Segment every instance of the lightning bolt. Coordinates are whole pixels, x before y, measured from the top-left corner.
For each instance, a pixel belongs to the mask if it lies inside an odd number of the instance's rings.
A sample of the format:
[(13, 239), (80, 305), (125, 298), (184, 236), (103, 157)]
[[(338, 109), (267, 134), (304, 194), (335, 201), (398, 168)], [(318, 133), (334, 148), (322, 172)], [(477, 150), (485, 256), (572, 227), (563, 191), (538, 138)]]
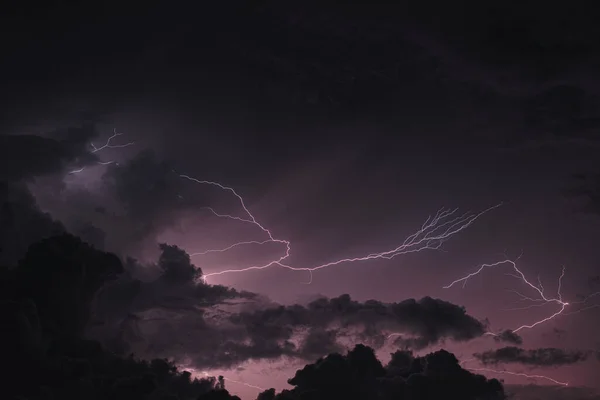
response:
[[(469, 279), (481, 273), (486, 269), (505, 265), (509, 265), (514, 273), (505, 274), (519, 280), (523, 283), (535, 293), (536, 297), (531, 297), (514, 290), (510, 290), (519, 296), (521, 301), (529, 301), (535, 303), (518, 309), (529, 309), (542, 306), (549, 304), (553, 304), (557, 306), (558, 310), (548, 316), (528, 324), (520, 325), (511, 331), (516, 333), (524, 329), (531, 329), (539, 325), (549, 321), (561, 315), (569, 315), (600, 306), (600, 305), (586, 305), (591, 298), (600, 295), (600, 292), (593, 293), (585, 297), (583, 301), (571, 302), (563, 301), (562, 292), (562, 282), (566, 269), (563, 265), (557, 284), (557, 293), (556, 297), (548, 296), (538, 275), (538, 284), (531, 283), (517, 266), (517, 261), (521, 258), (522, 254), (514, 260), (506, 259), (493, 263), (483, 264), (475, 271), (455, 280), (443, 288), (448, 289), (462, 282), (463, 289), (465, 287)], [(564, 313), (567, 307), (575, 305), (585, 305), (587, 307), (580, 308), (568, 313)], [(485, 335), (498, 336), (498, 334), (488, 331)]]
[[(226, 381), (231, 382), (248, 387), (261, 391), (267, 390), (259, 386), (250, 384), (245, 382), (232, 379), (230, 378), (224, 377), (222, 378)], [(212, 376), (207, 372), (202, 372), (203, 376), (207, 377)]]
[(543, 379), (562, 386), (569, 386), (569, 382), (563, 382), (550, 377), (544, 375), (530, 374), (522, 373), (518, 372), (514, 372), (503, 370), (499, 370), (488, 368), (472, 368), (466, 367), (463, 365), (474, 360), (475, 359), (468, 359), (461, 362), (460, 365), (464, 368), (471, 371), (478, 372), (488, 372), (498, 374), (503, 374), (515, 376), (525, 377), (531, 379)]
[[(122, 133), (118, 133), (114, 128), (113, 133), (102, 146), (98, 147), (91, 143), (90, 144), (91, 148), (92, 148), (91, 152), (92, 154), (96, 153), (105, 149), (114, 148), (123, 148), (128, 147), (135, 144), (135, 142), (130, 142), (122, 144), (117, 144), (115, 145), (111, 144), (112, 140), (119, 136), (125, 135)], [(79, 173), (85, 170), (85, 166), (81, 168), (68, 172), (69, 175)], [(105, 162), (101, 161), (97, 161), (97, 165), (108, 165), (114, 163), (114, 161), (107, 161)]]
[(223, 379), (227, 381), (242, 385), (247, 387), (251, 388), (261, 391), (267, 390), (265, 388), (255, 385), (247, 383), (242, 381), (234, 380), (233, 379), (224, 377)]
[(266, 235), (267, 239), (260, 241), (247, 241), (236, 243), (222, 249), (208, 250), (191, 254), (195, 256), (218, 252), (224, 252), (239, 246), (254, 244), (259, 245), (270, 243), (277, 243), (284, 247), (283, 254), (267, 263), (244, 268), (224, 270), (203, 275), (204, 280), (211, 276), (260, 270), (276, 266), (282, 267), (294, 271), (304, 271), (309, 273), (309, 281), (304, 283), (310, 284), (313, 278), (312, 273), (321, 269), (347, 263), (361, 262), (379, 259), (392, 259), (400, 255), (427, 250), (439, 249), (445, 241), (467, 228), (484, 214), (502, 205), (501, 203), (488, 208), (478, 213), (469, 212), (461, 214), (457, 214), (458, 209), (441, 209), (433, 216), (429, 216), (419, 230), (409, 236), (399, 245), (391, 249), (358, 257), (344, 258), (311, 267), (293, 267), (285, 262), (290, 256), (291, 242), (285, 239), (275, 238), (271, 231), (261, 224), (248, 208), (243, 198), (233, 188), (217, 182), (197, 179), (184, 174), (177, 174), (182, 178), (200, 184), (212, 186), (228, 192), (236, 197), (244, 213), (243, 217), (219, 213), (209, 207), (205, 207), (216, 216), (252, 224)]
[(111, 142), (116, 137), (124, 135), (124, 133), (117, 133), (115, 128), (114, 130), (113, 128), (113, 135), (108, 138), (104, 145), (97, 147), (92, 143), (90, 143), (92, 149), (91, 153), (95, 153), (108, 148), (123, 148), (128, 147), (136, 143), (134, 142), (130, 142), (123, 144), (112, 145)]

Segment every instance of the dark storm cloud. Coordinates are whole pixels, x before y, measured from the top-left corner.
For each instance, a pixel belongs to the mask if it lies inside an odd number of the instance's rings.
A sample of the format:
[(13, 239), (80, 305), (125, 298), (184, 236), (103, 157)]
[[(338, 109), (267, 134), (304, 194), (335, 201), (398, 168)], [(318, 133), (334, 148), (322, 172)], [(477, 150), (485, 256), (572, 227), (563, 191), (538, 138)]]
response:
[(180, 363), (190, 363), (195, 368), (233, 367), (251, 359), (277, 359), (284, 357), (311, 359), (346, 348), (342, 343), (353, 343), (368, 338), (367, 342), (379, 348), (386, 343), (386, 335), (394, 331), (406, 336), (402, 346), (420, 349), (447, 340), (466, 341), (482, 336), (486, 330), (485, 324), (468, 315), (464, 308), (441, 300), (427, 297), (417, 301), (412, 299), (397, 303), (387, 304), (372, 300), (362, 303), (353, 300), (347, 295), (329, 299), (321, 298), (306, 305), (277, 306), (252, 293), (240, 292), (222, 286), (202, 284), (201, 270), (192, 264), (188, 254), (175, 246), (161, 245), (161, 254), (156, 266), (143, 266), (132, 259), (126, 260), (125, 267), (131, 275), (141, 268), (154, 268), (158, 276), (145, 283), (127, 274), (101, 291), (95, 304), (95, 321), (90, 328), (90, 335), (101, 338), (119, 351), (132, 351), (146, 357), (170, 357)]
[(24, 184), (0, 182), (0, 265), (12, 267), (16, 265), (18, 261), (25, 253), (30, 244), (42, 239), (65, 231), (64, 225), (55, 220), (48, 214), (43, 212), (39, 209), (35, 199)]
[[(245, 339), (239, 332), (223, 329), (213, 322), (223, 320), (221, 308), (241, 306), (248, 301), (259, 301), (261, 296), (217, 285), (208, 285), (201, 282), (202, 271), (191, 263), (189, 255), (177, 247), (162, 244), (160, 257), (156, 265), (143, 265), (130, 258), (124, 263), (126, 273), (114, 282), (106, 285), (99, 293), (94, 304), (94, 318), (87, 333), (102, 341), (113, 350), (122, 353), (133, 351), (146, 357), (168, 357), (183, 362), (188, 357), (194, 357), (195, 365), (202, 367), (231, 366), (251, 358), (268, 357), (269, 348), (249, 347), (235, 341)], [(155, 276), (146, 282), (135, 278), (143, 268), (155, 270)], [(276, 357), (282, 352), (277, 348)]]
[(301, 327), (326, 327), (340, 331), (356, 329), (356, 333), (369, 329), (377, 331), (398, 332), (402, 335), (412, 336), (411, 346), (420, 349), (435, 344), (444, 339), (466, 341), (481, 336), (485, 331), (485, 325), (467, 314), (464, 308), (441, 300), (428, 297), (418, 300), (411, 299), (398, 303), (387, 304), (372, 300), (362, 303), (352, 300), (348, 294), (336, 298), (316, 300), (305, 307), (300, 305), (284, 306), (235, 315), (230, 318), (232, 322), (246, 326), (251, 337), (272, 337), (278, 339), (289, 339), (294, 329)]
[(474, 356), (484, 364), (512, 363), (516, 363), (535, 366), (550, 366), (569, 365), (584, 361), (589, 357), (590, 352), (576, 351), (571, 351), (555, 348), (524, 349), (516, 347), (510, 346), (494, 350), (491, 350), (480, 353), (475, 353)]
[(385, 368), (376, 357), (373, 350), (363, 345), (358, 345), (345, 355), (331, 354), (297, 371), (288, 383), (294, 387), (290, 390), (284, 390), (277, 395), (273, 389), (262, 392), (257, 399), (263, 400), (320, 399), (327, 398), (344, 399), (400, 398), (411, 399), (434, 398), (445, 398), (450, 394), (453, 398), (472, 399), (482, 398), (497, 399), (505, 398), (501, 383), (494, 379), (490, 380), (462, 369), (454, 355), (443, 350), (420, 357), (415, 357), (409, 352), (397, 352), (392, 355), (392, 360)]
[[(244, 291), (239, 291), (220, 285), (209, 285), (201, 283), (202, 273), (201, 269), (192, 264), (188, 254), (176, 246), (159, 244), (161, 251), (157, 265), (143, 265), (129, 257), (124, 264), (126, 272), (120, 279), (111, 284), (105, 286), (103, 290), (99, 295), (95, 307), (95, 311), (98, 318), (117, 319), (123, 318), (131, 314), (141, 313), (154, 309), (162, 309), (185, 312), (190, 311), (201, 316), (205, 313), (201, 307), (207, 307), (226, 304), (227, 299), (255, 299), (260, 296)], [(152, 270), (156, 275), (147, 281), (138, 279), (134, 276), (143, 275), (143, 269)]]
[(64, 172), (66, 167), (75, 162), (81, 165), (88, 164), (95, 161), (96, 157), (90, 153), (89, 143), (98, 133), (92, 124), (86, 126), (69, 128), (52, 132), (46, 137), (31, 135), (0, 135), (0, 180), (18, 181), (42, 175)]
[(118, 165), (110, 165), (103, 177), (104, 187), (109, 191), (121, 202), (131, 218), (136, 219), (152, 219), (178, 206), (180, 201), (177, 195), (181, 193), (183, 186), (182, 181), (173, 171), (174, 165), (168, 161), (160, 159), (153, 151), (147, 150), (139, 153), (129, 160)]
[(320, 327), (314, 327), (309, 330), (308, 334), (304, 339), (302, 344), (298, 351), (305, 359), (317, 358), (321, 357), (325, 354), (340, 352), (344, 349), (337, 341), (337, 330), (327, 330)]
[(2, 398), (35, 398), (41, 395), (53, 398), (94, 398), (127, 398), (140, 393), (157, 398), (178, 398), (191, 399), (215, 390), (233, 400), (224, 390), (223, 382), (213, 378), (192, 381), (189, 373), (181, 373), (170, 363), (164, 360), (141, 361), (132, 357), (121, 358), (108, 351), (99, 343), (82, 336), (85, 327), (93, 317), (92, 302), (96, 291), (123, 272), (122, 264), (115, 255), (96, 250), (72, 235), (66, 234), (45, 239), (32, 245), (23, 259), (15, 269), (0, 271), (0, 307), (3, 323), (12, 327), (0, 332), (0, 347), (5, 365), (3, 372)]
[[(14, 266), (23, 255), (29, 245), (43, 238), (65, 231), (65, 227), (50, 215), (40, 210), (36, 200), (24, 183), (41, 176), (64, 172), (72, 164), (85, 165), (94, 161), (95, 157), (89, 150), (89, 140), (98, 135), (94, 125), (84, 125), (55, 131), (44, 136), (26, 135), (0, 135), (0, 201), (1, 205), (0, 228), (0, 264)], [(91, 239), (98, 241), (98, 232), (93, 233), (88, 225), (86, 230)]]
[(498, 342), (505, 342), (520, 345), (523, 343), (523, 339), (516, 333), (511, 330), (507, 330), (503, 331), (499, 334), (493, 336), (494, 340)]
[[(155, 245), (155, 236), (193, 213), (204, 212), (207, 205), (212, 203), (205, 186), (201, 189), (180, 177), (175, 171), (176, 163), (161, 158), (153, 150), (146, 150), (137, 154), (130, 159), (117, 165), (110, 165), (102, 177), (102, 187), (103, 195), (113, 199), (117, 210), (108, 208), (102, 214), (113, 212), (120, 218), (106, 222), (105, 230), (110, 230), (119, 239), (111, 241), (115, 250), (121, 253), (136, 250), (134, 246), (144, 244)], [(222, 207), (228, 207), (227, 196), (221, 196), (218, 203)]]

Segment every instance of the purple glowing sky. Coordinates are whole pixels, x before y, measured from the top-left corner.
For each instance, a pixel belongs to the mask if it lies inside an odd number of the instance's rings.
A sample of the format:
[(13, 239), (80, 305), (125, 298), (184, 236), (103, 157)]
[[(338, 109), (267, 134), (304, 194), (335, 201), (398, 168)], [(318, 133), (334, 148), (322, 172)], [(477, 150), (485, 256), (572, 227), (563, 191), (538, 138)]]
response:
[[(320, 295), (333, 297), (348, 293), (354, 300), (392, 302), (429, 296), (464, 306), (470, 316), (489, 319), (492, 332), (535, 323), (599, 289), (589, 284), (597, 274), (600, 217), (580, 212), (582, 203), (564, 194), (572, 173), (597, 169), (600, 80), (593, 65), (599, 60), (594, 26), (578, 8), (567, 11), (543, 5), (549, 16), (540, 18), (540, 7), (522, 7), (519, 18), (503, 7), (442, 8), (434, 15), (421, 7), (357, 10), (291, 1), (288, 8), (268, 2), (254, 9), (229, 5), (204, 12), (163, 9), (121, 9), (123, 15), (99, 14), (82, 25), (58, 9), (55, 18), (15, 19), (4, 24), (20, 41), (7, 48), (7, 73), (2, 76), (8, 108), (1, 127), (9, 134), (40, 134), (87, 119), (98, 120), (100, 136), (89, 150), (101, 160), (85, 167), (69, 165), (68, 172), (37, 179), (29, 185), (41, 208), (70, 227), (87, 220), (106, 232), (105, 249), (148, 262), (156, 261), (158, 242), (176, 244), (191, 254), (225, 248), (242, 241), (263, 242), (270, 236), (256, 224), (217, 217), (206, 206), (222, 214), (250, 218), (232, 192), (181, 178), (181, 192), (166, 193), (164, 209), (124, 211), (124, 205), (105, 188), (105, 173), (148, 149), (177, 168), (176, 173), (233, 187), (260, 225), (281, 242), (241, 245), (222, 252), (195, 254), (191, 260), (208, 275), (208, 282), (259, 293), (280, 304), (306, 303)], [(282, 263), (301, 269), (394, 249), (441, 208), (477, 213), (502, 203), (447, 240), (441, 248), (366, 261), (342, 263), (308, 273), (278, 266), (230, 274), (222, 271), (266, 264), (289, 253)], [(553, 320), (519, 331), (526, 349), (549, 347), (598, 352), (600, 296), (593, 297), (586, 311), (569, 315), (572, 304)], [(226, 375), (229, 390), (245, 399), (255, 398), (257, 387), (286, 386), (286, 380), (306, 361), (258, 361), (225, 371), (219, 369), (195, 372)], [(499, 375), (486, 371), (485, 375), (520, 385), (531, 381), (513, 373), (541, 374), (573, 386), (598, 387), (596, 356), (585, 361), (561, 367), (530, 368), (519, 363), (489, 367), (509, 371)], [(537, 290), (516, 277), (510, 263), (484, 270), (463, 284), (443, 288), (487, 263), (518, 259), (517, 267), (536, 287), (541, 282), (549, 302), (518, 302), (524, 296), (541, 296)], [(465, 362), (478, 353), (503, 346), (488, 335), (465, 343), (440, 344)], [(391, 340), (378, 354), (384, 363), (394, 347)], [(152, 226), (145, 235), (138, 236), (141, 221)], [(55, 33), (51, 22), (65, 27), (65, 33)], [(114, 131), (122, 133), (102, 148)], [(541, 386), (551, 382), (540, 378), (533, 381)], [(465, 366), (482, 367), (476, 361)]]
[[(209, 277), (209, 283), (226, 285), (263, 294), (282, 304), (303, 302), (317, 295), (336, 296), (347, 292), (357, 300), (376, 299), (387, 302), (432, 296), (465, 306), (470, 314), (480, 318), (490, 318), (492, 332), (532, 324), (560, 311), (561, 305), (550, 301), (539, 307), (520, 309), (532, 303), (517, 303), (520, 297), (511, 290), (536, 298), (540, 297), (537, 291), (516, 279), (510, 262), (487, 269), (469, 279), (467, 284), (444, 288), (455, 280), (477, 271), (481, 264), (498, 262), (508, 257), (514, 260), (523, 253), (516, 265), (535, 285), (539, 276), (547, 298), (555, 298), (562, 266), (567, 266), (561, 287), (564, 301), (574, 301), (594, 271), (595, 244), (592, 238), (600, 227), (597, 220), (586, 218), (572, 211), (573, 204), (560, 196), (559, 181), (541, 179), (535, 168), (519, 169), (518, 163), (531, 163), (531, 155), (505, 154), (482, 148), (481, 153), (461, 154), (458, 147), (450, 155), (461, 158), (462, 163), (454, 167), (439, 153), (419, 170), (410, 156), (411, 148), (397, 149), (397, 156), (405, 161), (393, 169), (379, 167), (367, 172), (374, 179), (364, 179), (365, 171), (352, 169), (352, 158), (334, 156), (313, 160), (294, 169), (257, 198), (244, 199), (247, 209), (275, 238), (284, 237), (292, 243), (290, 258), (285, 262), (304, 269), (348, 257), (353, 258), (396, 247), (421, 227), (427, 218), (441, 206), (459, 204), (466, 210), (486, 209), (492, 201), (505, 203), (488, 211), (463, 230), (450, 237), (439, 249), (427, 249), (394, 258), (342, 263), (314, 271), (311, 284), (306, 284), (309, 277), (307, 271), (294, 271), (275, 265), (263, 269), (219, 274), (225, 270), (267, 265), (285, 254), (285, 243), (255, 243), (232, 248), (228, 251), (194, 255), (193, 260)], [(213, 211), (201, 209), (183, 215), (159, 233), (155, 240), (178, 244), (191, 254), (213, 249), (224, 249), (238, 242), (267, 240), (269, 235), (253, 223), (215, 216)], [(528, 347), (594, 348), (596, 336), (589, 326), (595, 309), (578, 314), (565, 315), (519, 332)], [(197, 373), (224, 374), (233, 393), (252, 397), (257, 389), (253, 387), (286, 386), (285, 381), (302, 363), (251, 361), (241, 370), (210, 370)], [(594, 382), (590, 362), (559, 368), (491, 367), (484, 374), (503, 378), (508, 383), (531, 382), (518, 374), (541, 375), (535, 383), (567, 382), (571, 385), (588, 386)], [(441, 346), (452, 351), (471, 368), (482, 368), (470, 355), (489, 349), (493, 340), (483, 337), (466, 344), (447, 343)], [(248, 215), (232, 192), (220, 188), (213, 209), (220, 213), (248, 219)], [(68, 187), (75, 188), (83, 184), (92, 189), (102, 165), (64, 178)], [(487, 183), (481, 179), (505, 168), (512, 172)], [(212, 185), (189, 181), (198, 191), (209, 190)], [(391, 344), (378, 353), (384, 361), (393, 348)], [(445, 190), (447, 179), (456, 179), (453, 190)], [(116, 150), (111, 150), (111, 157), (124, 157)], [(492, 369), (508, 371), (503, 374), (493, 374)], [(555, 333), (563, 330), (568, 327), (567, 334)], [(144, 142), (141, 134), (136, 145)]]

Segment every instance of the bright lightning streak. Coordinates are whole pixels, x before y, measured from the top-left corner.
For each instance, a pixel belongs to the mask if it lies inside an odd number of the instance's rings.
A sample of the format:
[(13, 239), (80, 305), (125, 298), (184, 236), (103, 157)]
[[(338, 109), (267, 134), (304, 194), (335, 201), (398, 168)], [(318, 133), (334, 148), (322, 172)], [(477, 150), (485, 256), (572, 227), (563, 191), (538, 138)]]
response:
[[(242, 385), (247, 387), (255, 389), (261, 391), (267, 390), (259, 386), (250, 384), (245, 382), (223, 377), (224, 380), (227, 381)], [(202, 372), (202, 373), (205, 377), (209, 377), (210, 376), (208, 372)]]
[(260, 245), (264, 244), (269, 243), (272, 241), (270, 240), (266, 240), (262, 241), (251, 241), (239, 242), (222, 249), (214, 249), (208, 250), (201, 252), (191, 253), (190, 256), (206, 255), (206, 254), (218, 252), (219, 253), (225, 252), (239, 246), (252, 244), (256, 244)]
[(233, 379), (224, 377), (223, 379), (227, 381), (242, 385), (247, 387), (251, 388), (261, 391), (267, 390), (265, 388), (255, 385), (250, 384), (242, 381), (234, 380)]
[(569, 383), (556, 380), (556, 379), (544, 375), (528, 374), (524, 373), (514, 372), (503, 370), (499, 370), (488, 368), (472, 368), (464, 367), (464, 364), (474, 360), (473, 358), (462, 361), (460, 365), (464, 368), (471, 371), (480, 372), (488, 372), (498, 374), (503, 374), (515, 376), (525, 377), (531, 379), (541, 379), (549, 381), (562, 386), (569, 386)]
[(445, 241), (468, 227), (484, 214), (500, 206), (502, 203), (491, 207), (478, 213), (467, 213), (460, 215), (456, 215), (457, 209), (452, 210), (440, 209), (433, 217), (429, 216), (420, 229), (405, 239), (403, 243), (392, 249), (359, 257), (344, 258), (312, 267), (294, 267), (284, 263), (290, 257), (291, 243), (287, 240), (275, 238), (270, 230), (261, 224), (250, 211), (246, 205), (243, 198), (232, 188), (213, 181), (201, 180), (179, 173), (180, 177), (199, 184), (210, 185), (231, 193), (237, 198), (245, 214), (244, 218), (240, 217), (218, 213), (211, 208), (206, 208), (217, 216), (253, 224), (266, 234), (268, 239), (261, 241), (252, 241), (240, 242), (219, 250), (210, 250), (191, 254), (200, 255), (215, 252), (223, 252), (241, 245), (254, 244), (279, 243), (285, 247), (284, 254), (264, 264), (238, 269), (231, 269), (205, 274), (203, 280), (211, 276), (265, 269), (274, 266), (278, 266), (295, 271), (305, 271), (310, 273), (310, 279), (308, 283), (312, 283), (312, 272), (325, 268), (345, 263), (359, 262), (380, 259), (391, 259), (400, 255), (427, 250), (439, 249)]
[[(118, 144), (114, 145), (110, 142), (117, 137), (123, 135), (123, 133), (117, 133), (115, 128), (113, 131), (113, 135), (108, 138), (104, 145), (97, 147), (93, 143), (89, 143), (92, 148), (91, 153), (96, 153), (105, 149), (112, 148), (123, 148), (128, 147), (135, 144), (135, 142), (130, 142), (123, 144)], [(68, 174), (76, 174), (81, 172), (85, 170), (85, 167), (68, 172)], [(108, 165), (114, 163), (114, 161), (107, 161), (105, 162), (101, 161), (97, 161), (97, 164), (102, 165)]]
[(542, 379), (547, 380), (559, 385), (565, 386), (569, 386), (569, 382), (563, 382), (544, 375), (530, 374), (514, 372), (502, 370), (498, 370), (486, 368), (466, 368), (473, 371), (490, 372), (500, 374), (504, 374), (516, 376), (524, 377), (532, 379)]
[[(565, 274), (565, 267), (563, 267), (557, 285), (557, 297), (548, 297), (538, 275), (538, 285), (531, 283), (517, 266), (516, 262), (521, 256), (514, 260), (505, 259), (494, 263), (483, 264), (474, 272), (470, 273), (465, 276), (455, 280), (448, 285), (442, 288), (448, 289), (462, 282), (463, 289), (469, 279), (483, 272), (486, 268), (490, 268), (508, 264), (511, 266), (515, 273), (508, 275), (516, 278), (533, 290), (539, 296), (535, 298), (526, 296), (516, 291), (511, 290), (524, 300), (539, 303), (528, 306), (519, 309), (529, 309), (549, 304), (554, 304), (558, 306), (558, 310), (549, 316), (538, 320), (530, 324), (525, 324), (511, 330), (516, 333), (524, 329), (531, 329), (555, 318), (562, 314), (567, 315), (577, 313), (597, 306), (589, 306), (575, 310), (569, 313), (563, 313), (568, 306), (578, 304), (586, 304), (589, 299), (600, 294), (600, 292), (594, 293), (586, 297), (583, 301), (573, 302), (564, 302), (562, 296), (562, 280)], [(499, 335), (487, 331), (486, 335), (497, 336)]]
[(113, 135), (108, 138), (105, 144), (99, 147), (97, 147), (92, 143), (90, 143), (90, 144), (92, 148), (92, 153), (95, 153), (104, 149), (109, 148), (124, 148), (132, 145), (136, 143), (134, 142), (129, 142), (124, 144), (112, 145), (111, 143), (112, 139), (113, 139), (119, 136), (123, 135), (123, 133), (117, 133), (115, 128), (113, 131)]

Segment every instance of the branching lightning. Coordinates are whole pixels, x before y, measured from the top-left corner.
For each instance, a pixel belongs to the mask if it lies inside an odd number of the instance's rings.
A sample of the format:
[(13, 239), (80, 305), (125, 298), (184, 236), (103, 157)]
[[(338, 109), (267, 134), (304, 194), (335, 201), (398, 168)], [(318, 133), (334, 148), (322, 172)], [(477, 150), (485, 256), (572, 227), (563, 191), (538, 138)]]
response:
[[(232, 379), (231, 378), (223, 377), (224, 380), (248, 387), (251, 388), (261, 391), (267, 390), (266, 389), (259, 386), (250, 384), (245, 382)], [(207, 372), (202, 372), (202, 374), (206, 377), (212, 376)]]
[(461, 366), (466, 369), (471, 371), (478, 372), (488, 372), (498, 374), (502, 374), (523, 377), (530, 379), (543, 379), (562, 386), (569, 386), (569, 383), (561, 381), (555, 379), (544, 375), (532, 374), (528, 374), (524, 373), (507, 371), (481, 367), (480, 368), (466, 367), (463, 365), (475, 359), (468, 359), (461, 362)]
[[(506, 259), (493, 263), (483, 264), (475, 271), (455, 280), (443, 288), (448, 289), (461, 282), (464, 289), (469, 279), (481, 273), (487, 268), (491, 268), (504, 265), (510, 265), (514, 273), (505, 274), (519, 280), (534, 292), (536, 297), (527, 296), (515, 290), (509, 290), (519, 296), (521, 301), (528, 301), (534, 304), (514, 309), (523, 310), (553, 304), (557, 306), (558, 310), (543, 318), (535, 321), (529, 324), (525, 324), (512, 329), (512, 332), (516, 333), (524, 329), (531, 329), (539, 325), (549, 321), (561, 315), (569, 315), (600, 306), (600, 305), (587, 305), (588, 301), (596, 296), (600, 295), (600, 291), (587, 296), (582, 301), (570, 302), (563, 301), (562, 290), (562, 280), (565, 274), (566, 269), (563, 265), (557, 284), (557, 293), (556, 297), (552, 297), (546, 294), (546, 292), (539, 276), (537, 285), (529, 281), (521, 270), (516, 265), (522, 254), (514, 260)], [(566, 308), (575, 305), (585, 305), (587, 306), (565, 313)], [(486, 335), (499, 336), (495, 333), (487, 332)]]
[[(182, 365), (177, 366), (180, 370), (184, 370), (189, 372), (193, 375), (201, 375), (206, 378), (211, 377), (215, 375), (205, 371), (199, 371), (194, 368), (189, 367)], [(236, 380), (229, 378), (223, 376), (223, 380), (241, 385), (261, 391), (267, 390), (265, 388), (255, 385), (247, 383), (242, 381)]]
[(113, 139), (119, 136), (123, 135), (123, 133), (117, 133), (115, 128), (113, 131), (113, 135), (108, 138), (104, 145), (97, 147), (92, 143), (90, 143), (92, 149), (91, 153), (95, 153), (108, 148), (123, 148), (128, 147), (136, 143), (134, 142), (130, 142), (123, 144), (112, 145), (111, 142)]
[[(119, 136), (123, 135), (123, 133), (118, 133), (114, 128), (113, 133), (102, 146), (98, 147), (91, 143), (90, 144), (92, 150), (89, 152), (93, 154), (105, 149), (116, 148), (123, 148), (128, 147), (135, 144), (135, 142), (129, 142), (122, 144), (111, 144), (112, 140)], [(78, 169), (68, 172), (68, 174), (76, 174), (81, 172), (85, 170), (85, 167), (83, 167)], [(112, 161), (97, 161), (96, 163), (99, 165), (107, 165), (115, 163), (111, 160)]]
[(245, 215), (241, 217), (218, 213), (214, 209), (207, 207), (215, 216), (231, 219), (256, 225), (268, 238), (261, 241), (247, 241), (236, 243), (222, 249), (204, 251), (192, 253), (193, 257), (216, 252), (224, 252), (239, 246), (252, 244), (259, 245), (270, 243), (278, 243), (284, 247), (283, 254), (267, 263), (238, 269), (231, 269), (205, 274), (204, 279), (212, 276), (266, 269), (273, 266), (278, 266), (294, 271), (305, 271), (309, 273), (309, 279), (308, 284), (312, 282), (312, 273), (321, 269), (347, 263), (360, 262), (379, 259), (391, 259), (400, 255), (427, 250), (439, 249), (445, 241), (467, 228), (477, 220), (482, 215), (500, 206), (501, 203), (477, 213), (468, 212), (460, 215), (457, 214), (458, 209), (440, 209), (433, 217), (429, 216), (420, 229), (408, 237), (397, 247), (380, 252), (374, 253), (359, 257), (343, 258), (312, 267), (293, 267), (284, 262), (290, 257), (291, 245), (290, 241), (274, 237), (271, 231), (261, 224), (248, 208), (243, 198), (232, 188), (213, 181), (201, 180), (180, 173), (180, 177), (199, 184), (210, 185), (231, 193), (237, 198)]
[[(191, 253), (190, 256), (201, 256), (213, 253), (224, 253), (238, 247), (274, 243), (283, 247), (280, 255), (265, 263), (237, 269), (228, 269), (203, 275), (204, 280), (212, 276), (266, 269), (276, 266), (293, 271), (304, 271), (309, 273), (308, 284), (312, 283), (314, 271), (347, 263), (354, 263), (382, 259), (390, 260), (400, 255), (428, 250), (436, 250), (441, 248), (445, 241), (466, 229), (483, 215), (501, 206), (502, 202), (477, 213), (470, 212), (459, 214), (457, 209), (439, 209), (434, 216), (429, 216), (418, 230), (407, 237), (400, 244), (393, 248), (361, 256), (342, 258), (311, 267), (296, 267), (289, 265), (291, 250), (291, 241), (277, 237), (252, 214), (241, 195), (232, 188), (217, 182), (197, 179), (184, 174), (176, 173), (179, 177), (195, 183), (214, 187), (227, 192), (236, 197), (243, 212), (242, 216), (221, 213), (210, 207), (203, 207), (215, 216), (253, 225), (265, 235), (265, 239), (241, 241), (219, 249), (211, 249)], [(600, 304), (588, 304), (589, 300), (600, 296), (600, 291), (587, 296), (583, 300), (574, 302), (563, 301), (562, 282), (566, 269), (563, 267), (557, 283), (557, 296), (549, 296), (538, 275), (537, 283), (532, 283), (517, 266), (520, 256), (513, 260), (507, 258), (493, 263), (483, 264), (475, 271), (455, 280), (442, 288), (449, 289), (460, 283), (465, 287), (469, 279), (483, 272), (488, 268), (509, 265), (512, 270), (508, 275), (522, 282), (535, 294), (531, 297), (511, 289), (510, 291), (518, 296), (519, 300), (531, 303), (523, 307), (512, 308), (511, 310), (527, 310), (552, 304), (558, 309), (544, 318), (513, 328), (512, 332), (516, 333), (525, 329), (531, 329), (562, 315), (570, 315), (594, 308), (599, 308)], [(476, 372), (485, 372), (523, 377), (531, 379), (542, 379), (563, 386), (568, 386), (569, 382), (563, 382), (547, 376), (487, 368), (464, 368)], [(113, 140), (122, 135), (115, 130), (102, 146), (91, 144), (93, 154), (106, 149), (128, 147), (136, 143), (112, 144)], [(262, 391), (262, 387), (223, 377), (227, 381)], [(98, 165), (109, 165), (115, 161), (98, 161)], [(86, 167), (68, 172), (74, 174), (82, 172)], [(566, 310), (576, 305), (581, 305), (577, 309), (567, 312)], [(391, 333), (387, 337), (401, 336), (401, 333)], [(486, 331), (486, 335), (499, 336), (499, 334)], [(473, 360), (473, 359), (462, 361), (461, 365)], [(201, 372), (205, 377), (210, 375), (206, 372)]]

